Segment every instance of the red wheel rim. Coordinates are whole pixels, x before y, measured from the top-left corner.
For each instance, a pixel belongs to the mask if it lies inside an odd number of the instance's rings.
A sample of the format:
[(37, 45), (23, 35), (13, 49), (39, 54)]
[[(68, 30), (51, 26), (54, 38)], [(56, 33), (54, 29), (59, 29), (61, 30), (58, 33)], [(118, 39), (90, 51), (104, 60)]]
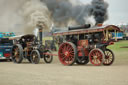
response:
[(104, 56), (102, 51), (98, 49), (95, 49), (91, 51), (89, 55), (90, 62), (94, 65), (97, 66), (101, 65), (103, 61), (103, 56)]
[(108, 49), (106, 49), (105, 52), (105, 58), (103, 64), (106, 65), (111, 65), (113, 63), (114, 59), (114, 55), (112, 51)]
[(64, 44), (60, 45), (58, 53), (59, 55), (59, 59), (61, 63), (65, 65), (69, 65), (73, 64), (73, 63), (75, 59), (75, 50), (73, 46), (69, 43), (62, 43)]

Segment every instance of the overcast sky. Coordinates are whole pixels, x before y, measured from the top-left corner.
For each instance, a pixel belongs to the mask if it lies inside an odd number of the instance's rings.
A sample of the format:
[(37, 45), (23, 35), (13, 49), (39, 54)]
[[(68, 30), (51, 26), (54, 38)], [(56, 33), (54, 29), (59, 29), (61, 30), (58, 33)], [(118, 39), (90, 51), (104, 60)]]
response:
[[(117, 24), (124, 23), (128, 23), (128, 0), (106, 0), (104, 1), (108, 2), (109, 6), (108, 10), (109, 18), (105, 23), (108, 24)], [(80, 0), (85, 3), (89, 3), (93, 0)]]

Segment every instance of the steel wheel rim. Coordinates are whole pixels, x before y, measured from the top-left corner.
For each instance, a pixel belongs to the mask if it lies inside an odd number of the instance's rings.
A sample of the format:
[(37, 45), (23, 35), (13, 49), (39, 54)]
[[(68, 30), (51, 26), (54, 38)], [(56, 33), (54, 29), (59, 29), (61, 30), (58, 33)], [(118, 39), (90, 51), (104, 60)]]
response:
[(111, 50), (107, 49), (106, 49), (104, 53), (105, 53), (105, 58), (103, 64), (106, 65), (111, 65), (113, 63), (114, 59), (114, 55)]
[(62, 43), (64, 44), (60, 45), (59, 52), (58, 50), (59, 54), (58, 52), (59, 56), (59, 60), (60, 60), (62, 64), (67, 65), (69, 65), (73, 63), (75, 59), (75, 51), (71, 44), (67, 43)]
[[(51, 61), (52, 57), (52, 55), (45, 55), (46, 62), (47, 60), (48, 62)], [(46, 54), (48, 53), (49, 54), (51, 53), (47, 51)]]
[(16, 62), (18, 62), (20, 58), (20, 54), (19, 51), (18, 46), (15, 46), (12, 52), (13, 56), (12, 54), (13, 58), (13, 60), (14, 58)]
[(32, 60), (34, 63), (38, 62), (38, 53), (34, 51), (32, 54)]
[(98, 66), (102, 64), (103, 58), (103, 54), (100, 50), (96, 49), (95, 49), (91, 51), (89, 57), (90, 61), (93, 65)]

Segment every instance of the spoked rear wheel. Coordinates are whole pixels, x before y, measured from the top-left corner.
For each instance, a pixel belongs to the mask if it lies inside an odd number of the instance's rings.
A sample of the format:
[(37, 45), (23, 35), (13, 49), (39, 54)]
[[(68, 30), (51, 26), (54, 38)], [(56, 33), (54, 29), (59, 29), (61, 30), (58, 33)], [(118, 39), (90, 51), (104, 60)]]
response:
[(30, 58), (31, 62), (35, 64), (38, 64), (40, 60), (40, 54), (38, 50), (33, 50), (31, 53)]
[(11, 58), (12, 56), (12, 61), (15, 63), (21, 63), (23, 59), (23, 49), (21, 45), (19, 44), (15, 44), (17, 45), (14, 45), (12, 49), (12, 53)]
[(62, 43), (59, 48), (58, 54), (59, 56), (58, 55), (60, 62), (64, 65), (70, 65), (74, 64), (74, 63), (76, 60), (77, 52), (76, 47), (73, 43), (69, 42), (64, 42), (66, 43)]
[(51, 63), (53, 59), (53, 56), (51, 51), (49, 50), (44, 51), (45, 54), (44, 55), (44, 61), (47, 63)]
[(97, 48), (92, 50), (91, 51), (89, 54), (89, 58), (91, 63), (96, 66), (100, 66), (103, 62), (104, 58), (105, 55), (104, 55), (103, 51)]
[(110, 49), (106, 49), (104, 53), (105, 53), (105, 58), (103, 64), (104, 65), (108, 66), (112, 64), (114, 61), (114, 54)]

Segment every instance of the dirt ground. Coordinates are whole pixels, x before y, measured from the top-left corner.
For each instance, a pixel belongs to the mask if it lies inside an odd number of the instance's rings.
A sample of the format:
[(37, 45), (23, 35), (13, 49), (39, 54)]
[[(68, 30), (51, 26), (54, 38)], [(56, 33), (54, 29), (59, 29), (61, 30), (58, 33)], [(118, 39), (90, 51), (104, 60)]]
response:
[(1, 61), (0, 64), (0, 85), (128, 85), (128, 52), (114, 52), (116, 55), (115, 61), (113, 65), (109, 66), (94, 66), (90, 64), (84, 65), (83, 65), (63, 66), (59, 61), (57, 56), (54, 57), (54, 61), (50, 64), (45, 64), (43, 61), (39, 64), (30, 64), (26, 59), (23, 63), (19, 64), (15, 64), (11, 62), (5, 62)]

